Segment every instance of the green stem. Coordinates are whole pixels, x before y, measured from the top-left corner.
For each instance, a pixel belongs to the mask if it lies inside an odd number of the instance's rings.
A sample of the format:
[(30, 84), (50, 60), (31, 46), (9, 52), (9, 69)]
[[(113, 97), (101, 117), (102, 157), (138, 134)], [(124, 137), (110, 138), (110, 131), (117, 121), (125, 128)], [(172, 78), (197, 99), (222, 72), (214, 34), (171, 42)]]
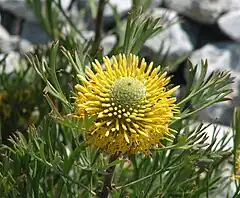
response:
[[(108, 167), (106, 171), (107, 173), (104, 177), (104, 181), (103, 185), (102, 190), (99, 194), (98, 197), (101, 198), (108, 198), (109, 193), (112, 187), (112, 182), (113, 174), (115, 169), (115, 165), (113, 166)], [(110, 156), (109, 160), (109, 164), (110, 164), (115, 161), (118, 157), (118, 155), (114, 155)]]

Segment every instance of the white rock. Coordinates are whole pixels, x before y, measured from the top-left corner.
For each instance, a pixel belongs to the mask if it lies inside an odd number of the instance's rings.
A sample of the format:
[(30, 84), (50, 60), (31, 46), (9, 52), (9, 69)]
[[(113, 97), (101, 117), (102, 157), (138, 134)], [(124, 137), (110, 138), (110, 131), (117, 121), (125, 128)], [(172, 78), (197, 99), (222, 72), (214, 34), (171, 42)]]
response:
[(225, 10), (227, 5), (228, 5), (228, 1), (226, 0), (176, 0), (165, 0), (165, 3), (166, 7), (170, 8), (199, 22), (207, 24), (213, 24), (224, 10)]
[(236, 41), (239, 42), (240, 42), (240, 10), (236, 10), (236, 11), (229, 12), (219, 18), (218, 23), (221, 30), (231, 38)]
[(8, 40), (10, 37), (10, 35), (5, 28), (1, 25), (0, 26), (0, 40)]
[[(120, 12), (120, 15), (128, 12), (131, 8), (132, 4), (132, 0), (109, 0), (109, 4), (113, 5), (112, 6), (116, 6), (116, 8), (118, 12), (119, 14)], [(104, 16), (106, 17), (113, 16), (113, 12), (111, 6), (110, 6), (107, 4), (105, 7), (104, 12)], [(95, 1), (98, 2), (98, 1), (99, 0)]]
[[(109, 0), (109, 3), (107, 3), (104, 9), (104, 28), (108, 29), (115, 24), (114, 13), (112, 7), (110, 5), (114, 6), (116, 9), (121, 18), (126, 17), (128, 13), (131, 9), (132, 5), (132, 0), (123, 0), (125, 1), (119, 0)], [(97, 2), (100, 0), (94, 0)], [(93, 25), (94, 27), (94, 24)]]
[(4, 10), (6, 10), (10, 12), (17, 17), (30, 21), (36, 21), (36, 18), (31, 9), (25, 2), (25, 0), (0, 0), (0, 7)]
[(104, 37), (105, 38), (101, 41), (101, 45), (103, 48), (103, 54), (106, 55), (109, 53), (110, 53), (114, 46), (116, 42), (117, 41), (116, 36), (112, 35), (111, 35)]
[(238, 0), (226, 0), (227, 4), (226, 7), (226, 11), (231, 11), (240, 9), (240, 1)]
[[(102, 39), (100, 44), (103, 50), (103, 54), (106, 55), (111, 51), (114, 46), (116, 42), (117, 41), (116, 36), (112, 35), (106, 35), (108, 36), (104, 36), (103, 39)], [(85, 31), (82, 31), (82, 36), (87, 40), (94, 39), (95, 36), (95, 32), (90, 30), (91, 31), (87, 30), (83, 30)], [(83, 42), (84, 42), (84, 41), (82, 37), (78, 35), (76, 38), (77, 39)]]
[[(14, 71), (19, 71), (20, 67), (19, 69), (20, 54), (16, 52), (10, 52), (6, 58), (5, 61), (6, 67), (4, 71), (3, 72), (3, 67), (0, 67), (0, 74), (4, 72), (4, 73), (8, 74)], [(4, 58), (5, 54), (0, 54), (0, 60), (2, 60)]]
[(210, 75), (214, 71), (218, 70), (223, 71), (227, 71), (225, 70), (231, 71), (232, 76), (235, 76), (234, 83), (229, 86), (234, 91), (229, 97), (233, 100), (230, 101), (219, 103), (212, 106), (207, 109), (200, 114), (202, 118), (203, 118), (207, 121), (211, 121), (217, 119), (217, 122), (226, 125), (230, 125), (232, 120), (233, 108), (240, 105), (239, 89), (240, 87), (240, 44), (234, 43), (216, 43), (214, 44), (209, 44), (196, 51), (191, 55), (190, 59), (194, 65), (196, 64), (200, 64), (201, 59), (208, 59), (208, 68), (207, 75)]
[(68, 9), (69, 5), (70, 5), (72, 0), (61, 0), (60, 2), (61, 6), (64, 10)]
[[(104, 14), (103, 12), (104, 20), (104, 28), (112, 28), (115, 22), (114, 16), (114, 12), (112, 7), (116, 8), (117, 11), (121, 18), (124, 17), (126, 17), (129, 11), (131, 10), (132, 6), (132, 0), (123, 0), (125, 1), (119, 0), (108, 0), (107, 3), (104, 8)], [(80, 0), (82, 1), (78, 1), (78, 8), (84, 11), (85, 12), (91, 12), (90, 4), (86, 2), (88, 1), (86, 0)], [(94, 29), (94, 24), (90, 16), (90, 14), (88, 14), (88, 15), (84, 17), (84, 22), (86, 22), (89, 31), (90, 30)], [(94, 14), (96, 14), (98, 7), (99, 0), (95, 0), (92, 2), (94, 2), (93, 6)], [(79, 21), (79, 17), (78, 15), (78, 19)]]
[(151, 5), (150, 6), (154, 8), (154, 7), (158, 7), (162, 5), (163, 1), (164, 0), (152, 0)]
[(11, 36), (10, 38), (6, 40), (0, 39), (0, 51), (4, 53), (9, 53), (13, 51), (14, 51), (18, 52), (22, 54), (30, 52), (33, 52), (33, 45), (28, 41), (17, 36)]
[[(155, 54), (159, 56), (164, 56), (168, 51), (168, 63), (169, 65), (177, 60), (181, 57), (185, 56), (193, 50), (193, 45), (189, 36), (182, 28), (180, 23), (175, 23), (175, 24), (168, 27), (172, 22), (176, 22), (178, 19), (177, 13), (176, 12), (161, 8), (156, 8), (152, 10), (149, 11), (151, 12), (153, 17), (163, 17), (163, 26), (164, 30), (158, 34), (146, 41), (146, 42), (142, 51), (143, 55), (143, 56), (147, 56), (151, 58), (152, 55)], [(163, 47), (161, 52), (159, 53), (161, 47)]]
[[(31, 22), (35, 22), (37, 21), (37, 17), (36, 19), (35, 15), (32, 10), (28, 5), (25, 0), (0, 0), (0, 7), (4, 10), (6, 10), (10, 12), (17, 17), (24, 19), (27, 21)], [(61, 2), (60, 2), (63, 9), (66, 10), (70, 4), (71, 2), (71, 0), (61, 0)], [(43, 4), (44, 6), (45, 0), (40, 0), (42, 1), (42, 6)], [(54, 6), (55, 6), (54, 2), (53, 5)]]
[(26, 53), (33, 52), (34, 51), (34, 47), (33, 46), (29, 41), (24, 39), (20, 39), (19, 44), (19, 48), (18, 48), (20, 53)]
[(33, 22), (28, 21), (24, 22), (22, 29), (21, 36), (23, 38), (34, 44), (46, 44), (50, 42), (51, 42), (52, 39), (50, 37), (47, 33), (38, 23), (34, 22)]
[(235, 78), (235, 83), (231, 85), (234, 91), (233, 96), (237, 96), (238, 94), (238, 84), (240, 81), (240, 44), (228, 42), (224, 42), (222, 43), (208, 44), (201, 48), (201, 49), (197, 50), (191, 55), (190, 59), (193, 63), (194, 64), (200, 64), (201, 59), (205, 60), (206, 58), (208, 61), (208, 65), (209, 65), (207, 73), (210, 74), (214, 71), (218, 70), (223, 71), (227, 71), (225, 70), (231, 71), (232, 74)]
[(21, 37), (15, 36), (11, 36), (4, 27), (0, 25), (0, 51), (3, 53), (9, 53), (12, 51), (19, 51), (17, 52), (24, 53), (31, 52), (33, 51), (33, 47), (31, 43), (24, 39), (19, 38)]

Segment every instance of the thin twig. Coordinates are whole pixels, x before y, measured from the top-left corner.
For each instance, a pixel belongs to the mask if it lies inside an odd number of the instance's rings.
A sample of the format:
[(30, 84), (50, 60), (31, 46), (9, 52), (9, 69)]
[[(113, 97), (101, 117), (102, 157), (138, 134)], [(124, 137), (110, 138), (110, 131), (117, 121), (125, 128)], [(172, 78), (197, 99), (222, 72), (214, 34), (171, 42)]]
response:
[(104, 17), (103, 16), (105, 4), (106, 4), (107, 0), (99, 0), (97, 16), (95, 22), (95, 36), (92, 50), (92, 54), (95, 55), (97, 52), (99, 48), (102, 35), (103, 27), (103, 23), (104, 19), (103, 19)]
[[(106, 171), (107, 173), (104, 177), (104, 181), (103, 185), (102, 190), (98, 195), (99, 198), (108, 198), (109, 192), (110, 191), (112, 186), (112, 182), (113, 174), (115, 169), (115, 165), (113, 166), (108, 167)], [(115, 161), (118, 157), (118, 155), (113, 155), (111, 156), (110, 156), (109, 160), (109, 164)]]

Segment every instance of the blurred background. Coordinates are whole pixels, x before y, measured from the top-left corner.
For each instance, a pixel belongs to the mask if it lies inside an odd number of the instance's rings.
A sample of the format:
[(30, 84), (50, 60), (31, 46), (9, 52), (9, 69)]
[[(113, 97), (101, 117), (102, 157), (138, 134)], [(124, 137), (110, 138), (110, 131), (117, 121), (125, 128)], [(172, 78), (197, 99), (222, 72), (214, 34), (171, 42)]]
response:
[[(230, 96), (231, 101), (218, 104), (207, 109), (199, 114), (199, 118), (207, 122), (213, 121), (222, 125), (230, 126), (234, 107), (240, 105), (240, 82), (240, 0), (134, 0), (109, 0), (105, 7), (103, 17), (103, 37), (101, 41), (101, 53), (108, 55), (114, 54), (114, 50), (123, 37), (121, 34), (126, 26), (126, 19), (129, 11), (134, 7), (142, 7), (146, 14), (162, 18), (164, 30), (154, 36), (146, 42), (140, 53), (142, 57), (157, 64), (168, 66), (170, 72), (173, 76), (173, 84), (180, 84), (183, 90), (187, 80), (186, 71), (187, 58), (191, 60), (194, 65), (200, 63), (201, 59), (208, 59), (209, 66), (208, 75), (215, 70), (230, 70), (236, 81), (232, 85), (233, 92)], [(4, 132), (3, 138), (8, 136), (8, 132), (16, 130), (24, 131), (32, 123), (36, 124), (49, 110), (42, 93), (44, 85), (31, 68), (25, 54), (32, 53), (43, 56), (52, 42), (59, 39), (61, 44), (69, 50), (75, 50), (95, 37), (95, 29), (94, 25), (96, 17), (98, 0), (0, 0), (0, 73), (1, 77), (0, 90), (0, 111), (1, 131)], [(68, 91), (69, 82), (73, 77), (69, 74), (65, 81), (61, 81)], [(60, 63), (64, 65), (64, 60)]]

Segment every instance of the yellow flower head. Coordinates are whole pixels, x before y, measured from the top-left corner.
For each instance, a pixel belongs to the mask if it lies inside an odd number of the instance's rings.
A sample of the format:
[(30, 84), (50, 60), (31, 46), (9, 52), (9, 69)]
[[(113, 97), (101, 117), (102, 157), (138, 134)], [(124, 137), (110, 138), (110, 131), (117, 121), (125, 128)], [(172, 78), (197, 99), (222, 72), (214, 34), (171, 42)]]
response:
[(119, 54), (117, 58), (114, 55), (111, 60), (107, 57), (103, 58), (105, 68), (96, 60), (93, 66), (95, 73), (89, 68), (87, 68), (86, 77), (80, 77), (82, 81), (82, 85), (77, 84), (75, 87), (78, 91), (76, 97), (77, 117), (82, 117), (86, 115), (90, 117), (95, 117), (95, 121), (87, 135), (87, 141), (94, 146), (103, 150), (111, 154), (133, 154), (140, 151), (149, 153), (152, 146), (161, 145), (159, 140), (173, 136), (170, 132), (168, 125), (174, 116), (173, 114), (178, 111), (175, 103), (176, 99), (172, 95), (178, 87), (168, 89), (167, 86), (170, 82), (170, 78), (166, 77), (166, 73), (160, 73), (160, 66), (153, 69), (153, 63), (147, 65), (143, 58), (140, 63), (137, 56), (131, 54), (127, 57), (124, 55)]

